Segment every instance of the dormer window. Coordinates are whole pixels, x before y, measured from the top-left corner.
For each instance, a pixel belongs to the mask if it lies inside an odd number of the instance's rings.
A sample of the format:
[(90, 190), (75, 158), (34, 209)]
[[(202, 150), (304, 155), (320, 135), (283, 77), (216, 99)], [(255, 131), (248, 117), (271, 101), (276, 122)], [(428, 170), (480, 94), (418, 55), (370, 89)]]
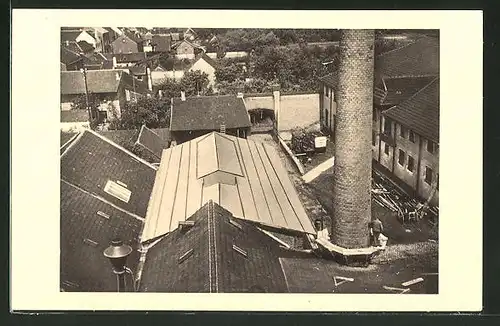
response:
[(234, 250), (246, 258), (248, 257), (248, 256), (247, 252), (243, 249), (235, 245), (232, 246), (233, 250)]
[(109, 179), (104, 188), (104, 191), (109, 194), (122, 201), (126, 203), (128, 203), (130, 199), (131, 195), (131, 191), (116, 182), (110, 180)]

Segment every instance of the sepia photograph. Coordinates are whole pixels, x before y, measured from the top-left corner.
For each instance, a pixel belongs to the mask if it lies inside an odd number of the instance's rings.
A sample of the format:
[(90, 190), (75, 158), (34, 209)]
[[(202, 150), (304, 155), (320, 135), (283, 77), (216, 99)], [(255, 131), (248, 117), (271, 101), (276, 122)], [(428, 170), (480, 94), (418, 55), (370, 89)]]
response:
[[(423, 11), (117, 10), (14, 10), (12, 32), (12, 113), (11, 309), (15, 311), (341, 311), (476, 311), (482, 308), (482, 15), (480, 11)], [(32, 48), (45, 49), (33, 56)]]
[(60, 291), (97, 292), (199, 292), (218, 293), (247, 292), (282, 293), (438, 293), (439, 157), (439, 30), (287, 29), (249, 29), (150, 27), (62, 27), (60, 33), (61, 138)]

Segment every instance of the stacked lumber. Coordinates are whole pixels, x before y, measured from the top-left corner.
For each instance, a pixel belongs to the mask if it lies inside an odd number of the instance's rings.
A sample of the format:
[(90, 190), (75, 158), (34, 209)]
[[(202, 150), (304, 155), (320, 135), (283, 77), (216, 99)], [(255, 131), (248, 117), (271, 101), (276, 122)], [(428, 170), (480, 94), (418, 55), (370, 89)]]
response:
[[(417, 216), (417, 212), (424, 206), (424, 202), (409, 196), (396, 186), (384, 175), (381, 172), (374, 170), (372, 177), (372, 198), (377, 204), (390, 210), (398, 215), (403, 221), (411, 218), (412, 214)], [(427, 214), (432, 216), (437, 217), (439, 213), (439, 207), (428, 206)]]

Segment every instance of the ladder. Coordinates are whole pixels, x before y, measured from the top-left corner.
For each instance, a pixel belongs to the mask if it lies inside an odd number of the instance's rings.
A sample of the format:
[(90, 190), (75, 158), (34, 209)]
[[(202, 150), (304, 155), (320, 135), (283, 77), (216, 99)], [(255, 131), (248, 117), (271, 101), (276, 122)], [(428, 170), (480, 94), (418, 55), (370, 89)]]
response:
[(226, 128), (225, 124), (221, 124), (220, 127), (220, 133), (221, 133), (225, 134), (226, 132)]

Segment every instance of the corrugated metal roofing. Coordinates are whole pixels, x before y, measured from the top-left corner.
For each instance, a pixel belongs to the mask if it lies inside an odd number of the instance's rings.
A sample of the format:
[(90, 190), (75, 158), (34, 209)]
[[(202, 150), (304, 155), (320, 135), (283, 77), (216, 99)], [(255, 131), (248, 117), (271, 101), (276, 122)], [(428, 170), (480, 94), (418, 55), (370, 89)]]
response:
[(435, 78), (433, 81), (409, 99), (390, 109), (384, 112), (386, 116), (406, 126), (417, 133), (435, 142), (439, 143), (439, 78)]
[[(267, 145), (249, 140), (226, 135), (221, 136), (231, 141), (231, 145), (223, 140), (219, 148), (215, 147), (216, 153), (211, 153), (212, 159), (199, 156), (199, 142), (208, 139), (206, 135), (163, 151), (161, 163), (157, 173), (150, 202), (147, 210), (146, 223), (142, 237), (143, 242), (176, 230), (179, 222), (187, 219), (205, 203), (212, 200), (231, 212), (236, 217), (276, 228), (314, 234), (314, 228), (304, 209), (296, 191), (275, 149)], [(226, 183), (216, 183), (204, 184), (204, 179), (197, 174), (198, 167), (213, 164), (213, 157), (233, 155), (232, 145), (236, 150), (236, 157), (241, 168), (242, 176), (234, 176), (234, 184)], [(221, 137), (219, 133), (213, 133), (208, 137)], [(236, 162), (231, 159), (229, 164), (236, 166)]]

